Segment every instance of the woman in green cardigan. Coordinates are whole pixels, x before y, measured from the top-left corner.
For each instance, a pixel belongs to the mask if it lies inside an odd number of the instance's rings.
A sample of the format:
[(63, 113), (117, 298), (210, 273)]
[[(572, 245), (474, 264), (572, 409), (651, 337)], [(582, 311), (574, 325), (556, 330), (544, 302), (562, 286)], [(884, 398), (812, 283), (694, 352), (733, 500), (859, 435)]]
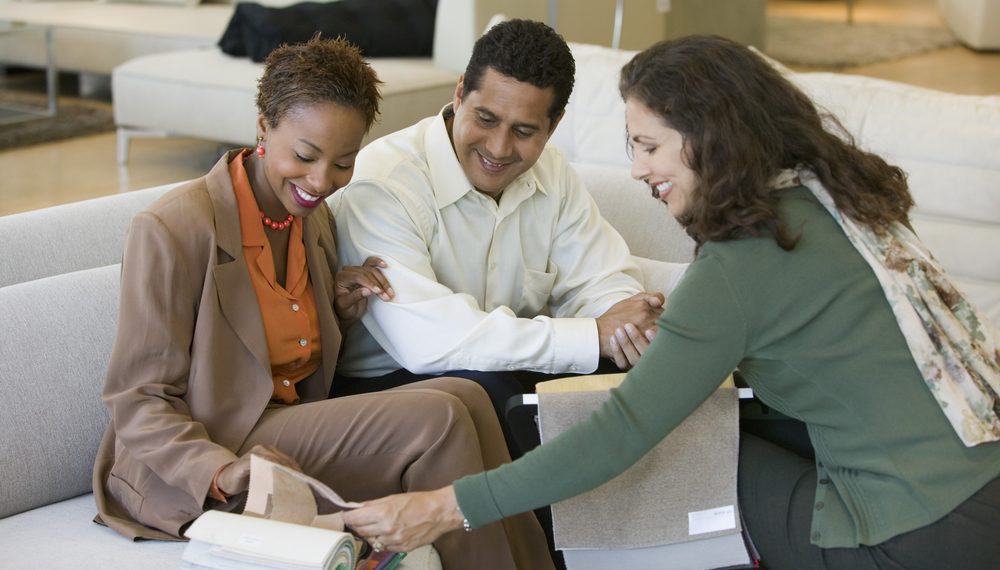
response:
[(909, 228), (908, 213), (913, 204), (903, 171), (858, 148), (835, 119), (820, 113), (808, 98), (752, 50), (718, 37), (689, 37), (658, 44), (639, 54), (622, 69), (620, 87), (625, 103), (633, 172), (686, 228), (698, 245), (697, 255), (663, 311), (654, 340), (623, 331), (621, 348), (643, 356), (608, 402), (587, 420), (509, 465), (461, 479), (437, 491), (386, 497), (345, 515), (346, 522), (392, 549), (407, 550), (461, 527), (472, 528), (588, 491), (621, 473), (650, 450), (738, 368), (761, 402), (805, 425), (810, 449), (804, 451), (744, 432), (740, 437), (739, 504), (764, 563), (771, 568), (994, 568), (1000, 559), (1000, 422), (997, 418), (1000, 364), (994, 330), (953, 288)]

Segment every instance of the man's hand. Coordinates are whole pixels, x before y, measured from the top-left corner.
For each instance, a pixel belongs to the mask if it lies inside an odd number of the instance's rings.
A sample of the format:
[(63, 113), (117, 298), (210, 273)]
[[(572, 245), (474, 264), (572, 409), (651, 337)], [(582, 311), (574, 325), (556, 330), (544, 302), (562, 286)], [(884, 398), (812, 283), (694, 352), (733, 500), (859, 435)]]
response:
[(345, 329), (362, 317), (367, 307), (367, 298), (374, 294), (384, 301), (390, 301), (394, 296), (394, 292), (389, 283), (379, 269), (387, 267), (387, 263), (378, 257), (372, 256), (365, 260), (363, 266), (347, 266), (337, 273), (334, 280), (335, 290), (335, 311)]
[[(620, 369), (626, 370), (636, 363), (656, 331), (655, 322), (662, 311), (665, 299), (661, 293), (639, 293), (614, 305), (602, 315), (596, 319), (598, 330), (601, 356), (614, 360)], [(617, 337), (619, 330), (622, 336)]]

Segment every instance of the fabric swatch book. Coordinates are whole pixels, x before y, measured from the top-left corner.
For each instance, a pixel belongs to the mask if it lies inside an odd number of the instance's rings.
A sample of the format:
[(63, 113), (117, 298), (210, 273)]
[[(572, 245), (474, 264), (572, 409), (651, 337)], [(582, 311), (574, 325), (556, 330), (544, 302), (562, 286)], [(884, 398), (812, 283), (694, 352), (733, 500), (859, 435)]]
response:
[[(737, 476), (739, 441), (737, 388), (724, 384), (662, 441), (627, 471), (596, 489), (552, 505), (554, 539), (570, 570), (618, 568), (643, 569), (702, 569), (756, 566), (751, 544), (745, 541), (737, 500)], [(537, 384), (539, 424), (543, 444), (586, 418), (609, 398), (609, 390), (622, 382), (624, 373), (566, 378)]]
[(209, 510), (195, 520), (184, 534), (190, 541), (182, 556), (182, 569), (221, 569), (244, 570), (271, 568), (286, 570), (390, 570), (398, 565), (406, 553), (371, 553), (363, 541), (344, 529), (341, 511), (360, 505), (343, 499), (325, 484), (300, 472), (271, 462), (254, 455), (251, 459), (251, 473), (247, 502), (243, 514)]
[(182, 556), (182, 569), (219, 569), (248, 570), (264, 568), (275, 568), (285, 570), (354, 570), (357, 558), (354, 537), (349, 533), (219, 511), (209, 510), (195, 520), (185, 533), (190, 540)]

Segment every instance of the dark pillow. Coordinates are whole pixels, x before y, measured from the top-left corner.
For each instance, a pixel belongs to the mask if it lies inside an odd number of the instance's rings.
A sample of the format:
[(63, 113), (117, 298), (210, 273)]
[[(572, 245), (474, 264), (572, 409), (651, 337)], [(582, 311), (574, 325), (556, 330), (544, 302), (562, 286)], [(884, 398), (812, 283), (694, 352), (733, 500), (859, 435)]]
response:
[(317, 31), (325, 38), (344, 37), (359, 47), (365, 57), (429, 57), (432, 51), (435, 15), (437, 0), (341, 0), (333, 2), (304, 2), (285, 7), (275, 8), (247, 2), (237, 4), (233, 16), (218, 44), (224, 53), (241, 57), (249, 56), (254, 62), (262, 62), (272, 50), (282, 44), (308, 41)]

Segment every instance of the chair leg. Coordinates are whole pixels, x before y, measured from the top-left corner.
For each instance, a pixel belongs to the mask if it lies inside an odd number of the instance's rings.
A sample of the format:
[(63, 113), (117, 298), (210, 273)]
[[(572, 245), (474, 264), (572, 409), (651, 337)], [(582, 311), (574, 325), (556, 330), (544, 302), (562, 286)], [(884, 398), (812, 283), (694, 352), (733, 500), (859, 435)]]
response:
[(130, 136), (127, 129), (121, 128), (117, 128), (116, 149), (117, 165), (122, 166), (127, 165), (130, 139)]
[(154, 138), (165, 138), (170, 136), (169, 132), (152, 130), (134, 129), (120, 126), (117, 131), (116, 158), (119, 166), (127, 166), (130, 142), (133, 137)]

